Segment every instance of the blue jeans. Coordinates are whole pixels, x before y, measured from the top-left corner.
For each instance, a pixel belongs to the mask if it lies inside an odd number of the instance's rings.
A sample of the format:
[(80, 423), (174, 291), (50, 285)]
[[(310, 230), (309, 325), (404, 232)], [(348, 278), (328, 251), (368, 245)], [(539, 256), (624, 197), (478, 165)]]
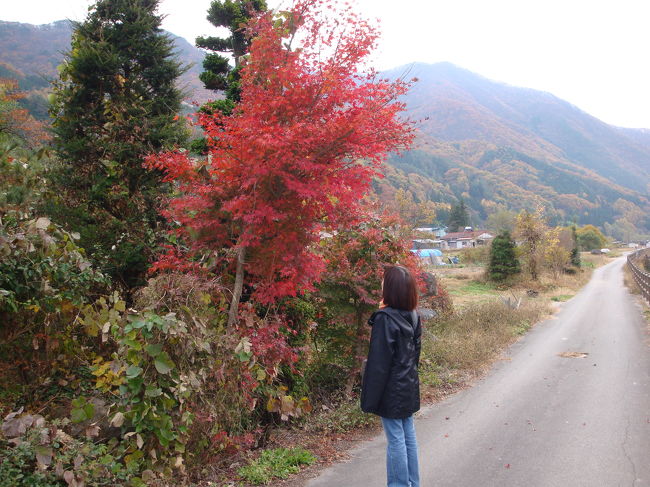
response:
[(387, 472), (387, 487), (420, 487), (417, 444), (413, 416), (403, 419), (399, 419), (381, 418), (384, 430), (387, 440), (387, 454), (386, 458)]

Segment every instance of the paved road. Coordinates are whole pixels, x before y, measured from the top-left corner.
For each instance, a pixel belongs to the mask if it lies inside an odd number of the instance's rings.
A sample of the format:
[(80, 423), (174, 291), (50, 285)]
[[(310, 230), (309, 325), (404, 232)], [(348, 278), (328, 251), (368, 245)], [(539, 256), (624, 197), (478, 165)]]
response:
[[(538, 325), (507, 352), (507, 360), (499, 362), (488, 376), (473, 387), (421, 412), (416, 423), (420, 449), (422, 487), (617, 487), (650, 486), (650, 343), (639, 309), (622, 284), (623, 257), (597, 270), (589, 284), (553, 318)], [(351, 451), (351, 461), (332, 467), (308, 483), (308, 487), (377, 487), (386, 486), (384, 464), (385, 440), (380, 436)], [(559, 355), (565, 352), (583, 352), (589, 354), (582, 358), (565, 358)]]

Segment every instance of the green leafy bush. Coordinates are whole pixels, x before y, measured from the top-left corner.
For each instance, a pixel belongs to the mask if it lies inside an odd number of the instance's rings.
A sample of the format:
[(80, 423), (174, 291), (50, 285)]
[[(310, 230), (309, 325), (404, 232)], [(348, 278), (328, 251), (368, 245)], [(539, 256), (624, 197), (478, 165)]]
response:
[[(51, 223), (47, 217), (31, 218), (29, 212), (11, 211), (0, 215), (0, 360), (6, 372), (0, 379), (1, 384), (21, 384), (33, 393), (41, 394), (45, 389), (41, 387), (46, 379), (58, 371), (67, 376), (78, 364), (78, 359), (86, 353), (80, 347), (79, 337), (71, 325), (80, 306), (93, 300), (109, 286), (109, 279), (93, 268), (86, 258), (85, 253), (76, 243), (76, 236)], [(31, 400), (28, 393), (22, 400), (23, 405)], [(64, 363), (66, 367), (57, 367), (54, 363)]]
[(92, 298), (93, 291), (105, 288), (108, 284), (107, 278), (93, 268), (87, 259), (83, 250), (76, 245), (77, 235), (66, 231), (45, 217), (27, 219), (16, 213), (12, 213), (0, 218), (0, 296), (0, 314), (28, 310), (34, 313), (59, 311), (63, 304), (80, 305)]
[[(174, 468), (183, 470), (185, 447), (188, 440), (188, 429), (194, 419), (188, 401), (201, 388), (207, 377), (207, 366), (212, 348), (209, 331), (203, 322), (198, 321), (188, 324), (173, 313), (159, 314), (151, 310), (137, 313), (127, 311), (124, 302), (115, 295), (107, 299), (102, 297), (96, 304), (84, 308), (80, 322), (91, 336), (101, 334), (102, 341), (109, 342), (116, 348), (110, 358), (97, 357), (91, 369), (96, 379), (96, 387), (102, 392), (115, 398), (113, 403), (111, 425), (122, 430), (121, 440), (126, 453), (122, 459), (128, 468), (141, 470), (150, 465), (168, 476)], [(77, 409), (79, 415), (85, 414), (82, 403)]]
[(0, 440), (0, 487), (57, 487), (77, 485), (90, 485), (98, 487), (128, 485), (136, 472), (115, 461), (123, 454), (120, 444), (114, 439), (104, 444), (94, 442), (92, 438), (97, 432), (92, 429), (86, 430), (86, 436), (82, 438), (74, 438), (63, 431), (68, 421), (46, 422), (42, 416), (16, 412), (8, 415), (2, 425), (4, 439)]
[[(285, 419), (302, 414), (311, 407), (305, 397), (294, 399), (279, 382), (279, 373), (295, 355), (276, 316), (259, 317), (252, 306), (243, 306), (243, 326), (226, 329), (226, 300), (219, 282), (195, 275), (166, 274), (150, 280), (148, 285), (136, 295), (134, 308), (128, 309), (118, 295), (100, 298), (97, 302), (82, 309), (79, 321), (89, 335), (101, 341), (111, 354), (97, 355), (91, 368), (100, 392), (112, 399), (110, 424), (119, 429), (125, 456), (121, 459), (129, 468), (154, 470), (157, 476), (183, 475), (188, 467), (200, 464), (202, 459), (227, 455), (254, 444), (263, 424), (271, 419), (269, 412), (276, 412)], [(87, 416), (84, 403), (78, 403), (72, 413), (81, 418)]]

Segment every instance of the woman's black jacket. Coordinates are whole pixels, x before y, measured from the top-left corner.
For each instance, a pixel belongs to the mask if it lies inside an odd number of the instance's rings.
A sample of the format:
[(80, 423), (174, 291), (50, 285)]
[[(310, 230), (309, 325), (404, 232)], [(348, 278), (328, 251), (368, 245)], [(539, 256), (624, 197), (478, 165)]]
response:
[(416, 312), (395, 309), (387, 307), (374, 312), (368, 322), (372, 329), (368, 358), (362, 383), (361, 406), (363, 411), (376, 414), (383, 417), (396, 419), (408, 417), (420, 409), (418, 368), (421, 346), (421, 321)]

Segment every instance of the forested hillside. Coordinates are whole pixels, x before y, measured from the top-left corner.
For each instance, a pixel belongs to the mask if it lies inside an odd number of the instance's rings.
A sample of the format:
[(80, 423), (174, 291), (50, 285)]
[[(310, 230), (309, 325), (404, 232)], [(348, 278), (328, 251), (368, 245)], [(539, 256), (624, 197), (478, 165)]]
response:
[[(389, 161), (396, 167), (407, 173), (422, 175), (431, 180), (415, 183), (426, 196), (435, 201), (452, 201), (461, 197), (468, 201), (478, 222), (499, 206), (517, 210), (542, 204), (555, 222), (575, 221), (603, 226), (623, 219), (647, 232), (650, 225), (648, 218), (648, 192), (650, 181), (650, 137), (646, 131), (611, 127), (550, 94), (494, 82), (447, 63), (434, 65), (417, 64), (394, 69), (387, 73), (390, 77), (416, 77), (418, 81), (404, 98), (409, 113), (415, 120), (420, 133), (419, 142), (415, 149)], [(401, 186), (414, 183), (402, 181)]]

